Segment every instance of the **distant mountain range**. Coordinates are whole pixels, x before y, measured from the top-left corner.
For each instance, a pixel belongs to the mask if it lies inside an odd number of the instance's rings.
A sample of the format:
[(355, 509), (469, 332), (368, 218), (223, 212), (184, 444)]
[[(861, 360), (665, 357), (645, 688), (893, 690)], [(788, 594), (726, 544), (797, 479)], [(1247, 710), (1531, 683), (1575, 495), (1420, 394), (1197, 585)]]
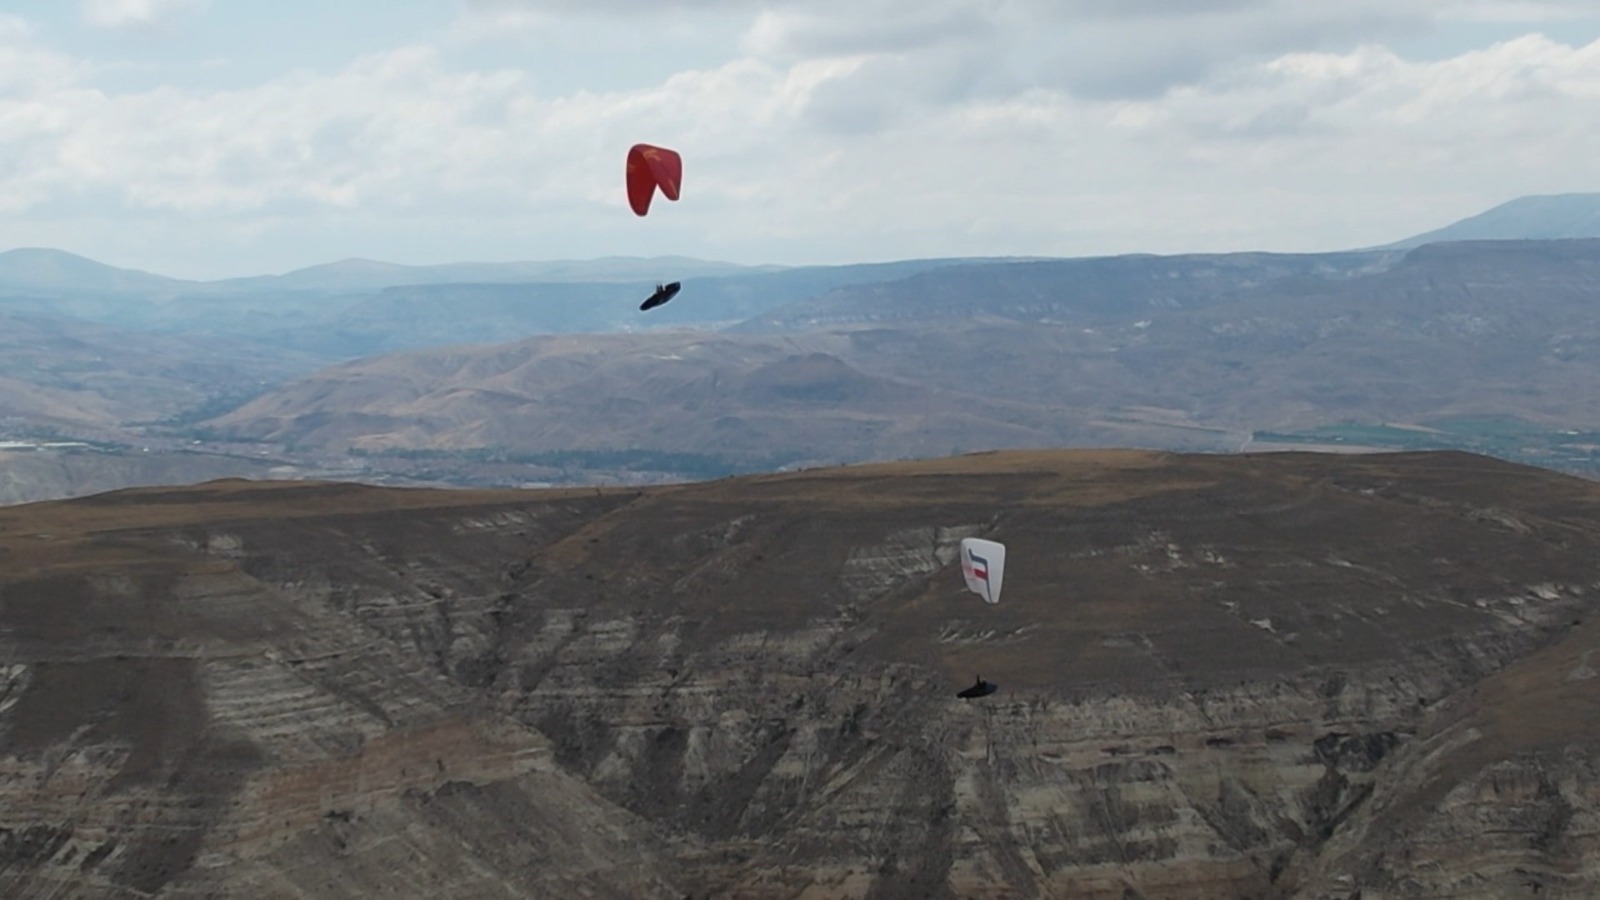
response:
[(155, 294), (160, 295), (183, 291), (198, 283), (179, 280), (135, 270), (114, 267), (65, 251), (42, 248), (18, 248), (0, 253), (0, 290), (9, 293), (36, 293), (50, 295), (69, 293)]
[[(1516, 239), (1316, 254), (1235, 253), (1066, 259), (935, 259), (834, 267), (759, 268), (677, 259), (405, 267), (355, 260), (268, 278), (196, 283), (114, 268), (53, 250), (0, 253), (0, 436), (74, 436), (162, 451), (242, 454), (308, 470), (356, 471), (404, 458), (404, 477), (477, 483), (593, 477), (600, 469), (642, 479), (1026, 446), (1133, 446), (1216, 451), (1263, 445), (1456, 446), (1583, 471), (1600, 470), (1600, 417), (1590, 399), (1600, 395), (1600, 240)], [(1573, 195), (1479, 218), (1528, 229), (1575, 223), (1600, 195)], [(648, 315), (636, 308), (656, 279), (686, 279), (682, 296)], [(561, 281), (495, 281), (535, 273)]]
[[(625, 331), (649, 328), (729, 325), (793, 300), (815, 296), (842, 286), (892, 280), (923, 271), (967, 262), (961, 259), (909, 260), (875, 264), (797, 267), (745, 266), (681, 258), (613, 259), (578, 262), (479, 264), (410, 267), (354, 260), (273, 276), (209, 282), (184, 281), (108, 266), (62, 251), (29, 249), (0, 253), (0, 314), (52, 316), (139, 331), (234, 338), (313, 355), (327, 363), (401, 349), (456, 343), (498, 342), (534, 334)], [(642, 318), (637, 307), (659, 282), (670, 280), (690, 282), (683, 298)]]
[(183, 280), (108, 265), (65, 251), (41, 248), (20, 248), (0, 253), (0, 291), (32, 291), (50, 294), (79, 293), (153, 294), (163, 296), (244, 294), (266, 292), (311, 292), (334, 293), (364, 292), (405, 285), (463, 283), (588, 282), (643, 282), (669, 274), (681, 279), (781, 271), (782, 266), (749, 266), (679, 257), (638, 258), (628, 257), (534, 262), (466, 263), (413, 266), (353, 258), (280, 274), (205, 281)]
[(641, 451), (718, 456), (732, 471), (774, 463), (811, 464), (935, 455), (995, 447), (1123, 445), (1212, 450), (1238, 450), (1262, 431), (1290, 435), (1340, 422), (1405, 423), (1442, 434), (1459, 421), (1513, 417), (1527, 428), (1581, 432), (1561, 458), (1581, 462), (1600, 425), (1600, 241), (1439, 243), (1407, 252), (1283, 256), (1269, 254), (964, 264), (786, 305), (718, 335), (701, 332), (534, 338), (511, 344), (422, 350), (371, 358), (315, 373), (202, 425), (216, 436), (330, 452), (353, 447), (368, 452), (487, 452), (532, 458), (563, 452)]
[[(185, 280), (107, 265), (60, 249), (22, 248), (0, 252), (0, 294), (21, 292), (142, 294), (164, 296), (191, 294), (220, 295), (276, 292), (353, 293), (405, 286), (449, 284), (596, 283), (646, 284), (659, 280), (697, 279), (774, 273), (797, 267), (737, 264), (680, 257), (610, 257), (588, 260), (468, 262), (433, 265), (409, 265), (355, 258), (274, 274), (205, 281)], [(1450, 225), (1372, 249), (1404, 249), (1442, 241), (1600, 238), (1600, 192), (1523, 196)]]
[(994, 261), (971, 262), (913, 274), (895, 281), (842, 286), (827, 293), (778, 306), (730, 329), (744, 333), (779, 332), (834, 326), (907, 321), (962, 320), (993, 316), (1052, 324), (1084, 325), (1124, 320), (1131, 309), (1151, 312), (1192, 308), (1223, 300), (1267, 283), (1332, 281), (1385, 270), (1405, 256), (1397, 250), (1320, 254), (1237, 253), (1169, 256), (1137, 255), (1080, 259), (1019, 261), (996, 265)]
[(357, 259), (309, 267), (280, 275), (230, 279), (208, 283), (214, 286), (244, 290), (367, 291), (408, 285), (555, 282), (639, 283), (662, 278), (666, 272), (677, 278), (701, 278), (781, 271), (782, 266), (750, 266), (680, 257), (613, 257), (590, 260), (565, 260), (536, 262), (470, 263), (413, 266)]
[(1600, 193), (1568, 193), (1555, 195), (1535, 195), (1518, 198), (1447, 226), (1386, 245), (1390, 249), (1406, 249), (1430, 243), (1470, 240), (1538, 240), (1592, 238), (1600, 237)]

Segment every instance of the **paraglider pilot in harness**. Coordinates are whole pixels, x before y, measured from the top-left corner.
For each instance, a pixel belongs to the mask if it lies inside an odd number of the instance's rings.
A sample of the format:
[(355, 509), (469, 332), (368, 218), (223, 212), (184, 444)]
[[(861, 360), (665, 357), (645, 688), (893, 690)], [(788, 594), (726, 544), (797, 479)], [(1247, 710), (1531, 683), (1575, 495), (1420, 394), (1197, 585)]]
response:
[(647, 311), (664, 304), (673, 298), (679, 291), (681, 287), (681, 282), (673, 282), (665, 284), (657, 284), (655, 292), (640, 305), (640, 311)]
[(957, 696), (963, 699), (971, 699), (990, 695), (997, 690), (997, 685), (984, 680), (978, 676), (974, 685), (959, 692)]

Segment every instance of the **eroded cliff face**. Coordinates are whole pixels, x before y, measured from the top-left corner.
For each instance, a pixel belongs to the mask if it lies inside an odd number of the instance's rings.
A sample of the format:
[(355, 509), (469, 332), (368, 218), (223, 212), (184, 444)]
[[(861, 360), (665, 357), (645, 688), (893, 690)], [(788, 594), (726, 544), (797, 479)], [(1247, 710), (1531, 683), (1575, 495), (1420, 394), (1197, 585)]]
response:
[[(1596, 785), (1600, 623), (1587, 623), (1600, 585), (1600, 489), (1576, 480), (1461, 455), (1209, 457), (1081, 453), (995, 454), (627, 492), (439, 492), (226, 483), (0, 511), (0, 865), (7, 896), (239, 893), (254, 895), (901, 897), (1259, 897), (1588, 896), (1599, 890)], [(1001, 539), (1011, 551), (1003, 603), (989, 607), (962, 591), (954, 547), (968, 534)], [(1003, 688), (980, 702), (953, 697), (977, 672)]]
[[(345, 558), (383, 558), (379, 543), (415, 534), (426, 544), (478, 521), (457, 514), (435, 535), (437, 511), (406, 510), (455, 498), (325, 486), (258, 489), (234, 482), (191, 491), (137, 492), (16, 510), (0, 523), (0, 639), (6, 663), (0, 677), (0, 893), (8, 897), (196, 895), (358, 897), (375, 896), (677, 896), (673, 864), (648, 826), (558, 768), (544, 736), (495, 711), (412, 648), (378, 634), (328, 598)], [(268, 584), (239, 567), (249, 550), (230, 526), (207, 521), (218, 514), (254, 519), (251, 526), (303, 546), (304, 578)], [(432, 587), (403, 566), (370, 589), (389, 597), (387, 606), (426, 602)], [(568, 515), (553, 505), (484, 525), (484, 534)], [(454, 582), (473, 584), (478, 575), (463, 567)]]

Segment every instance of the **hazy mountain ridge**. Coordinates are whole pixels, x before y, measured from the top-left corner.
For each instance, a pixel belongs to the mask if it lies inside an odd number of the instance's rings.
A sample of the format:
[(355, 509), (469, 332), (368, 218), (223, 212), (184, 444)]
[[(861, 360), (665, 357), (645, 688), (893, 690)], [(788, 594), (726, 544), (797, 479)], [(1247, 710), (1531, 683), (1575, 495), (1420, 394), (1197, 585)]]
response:
[[(749, 267), (676, 259), (409, 267), (353, 260), (288, 275), (217, 282), (158, 281), (159, 289), (122, 291), (106, 288), (123, 272), (53, 251), (37, 253), (71, 258), (106, 272), (80, 283), (0, 280), (0, 313), (50, 316), (126, 329), (135, 343), (146, 333), (206, 336), (245, 341), (316, 357), (326, 364), (395, 350), (459, 343), (493, 343), (535, 334), (625, 331), (684, 326), (716, 327), (743, 320), (780, 304), (844, 285), (888, 279), (964, 262), (958, 259), (789, 268)], [(637, 305), (660, 281), (691, 279), (684, 299), (641, 318)]]
[(228, 477), (264, 479), (296, 477), (296, 468), (279, 465), (276, 461), (210, 453), (180, 452), (112, 452), (92, 447), (19, 447), (12, 450), (0, 445), (0, 504), (17, 504), (97, 494), (136, 485), (188, 485), (196, 481)]
[(1130, 313), (1183, 309), (1212, 303), (1249, 290), (1306, 280), (1334, 280), (1380, 271), (1403, 258), (1399, 252), (1367, 252), (1316, 254), (1235, 253), (1170, 256), (1136, 255), (1066, 260), (974, 262), (887, 282), (839, 288), (823, 296), (785, 305), (732, 329), (745, 332), (786, 331), (870, 322), (995, 317), (1060, 324), (1093, 324), (1106, 321), (1125, 321)]
[[(206, 408), (207, 403), (232, 397), (234, 404), (285, 378), (312, 369), (318, 362), (304, 353), (266, 349), (243, 341), (173, 335), (132, 335), (120, 329), (50, 316), (8, 315), (0, 311), (0, 377), (13, 386), (0, 392), (0, 417), (9, 417), (7, 432), (47, 428), (81, 436), (130, 437), (133, 423), (171, 419)], [(28, 411), (17, 409), (24, 401), (31, 403)]]
[[(336, 295), (300, 286), (286, 291), (264, 281), (251, 288), (175, 280), (118, 270), (58, 251), (13, 251), (8, 255), (13, 281), (0, 274), (0, 348), (10, 347), (9, 366), (0, 362), (0, 374), (16, 380), (0, 399), (0, 437), (56, 432), (145, 443), (136, 423), (183, 417), (195, 418), (332, 363), (396, 350), (456, 343), (498, 343), (530, 335), (678, 326), (739, 320), (782, 302), (845, 283), (921, 271), (956, 261), (931, 260), (848, 266), (766, 270), (688, 261), (700, 271), (737, 271), (745, 274), (706, 278), (692, 285), (693, 303), (678, 303), (641, 319), (636, 306), (653, 284), (594, 280), (618, 276), (618, 267), (681, 263), (677, 260), (600, 260), (593, 263), (510, 264), (486, 269), (518, 278), (535, 269), (586, 279), (573, 282), (420, 284)], [(397, 267), (408, 279), (419, 272), (460, 276), (463, 270), (449, 267)], [(335, 283), (346, 266), (337, 264), (306, 282)], [(60, 272), (75, 273), (74, 280), (42, 276)], [(150, 289), (120, 292), (139, 283)]]
[(1404, 249), (1438, 242), (1480, 240), (1542, 240), (1584, 238), (1600, 238), (1600, 193), (1568, 193), (1564, 194), (1526, 196), (1514, 199), (1484, 212), (1444, 227), (1389, 244), (1385, 248)]
[[(639, 897), (697, 896), (1267, 898), (1589, 896), (1600, 886), (1599, 717), (1591, 657), (1600, 650), (1600, 488), (1589, 482), (1459, 454), (1202, 456), (1123, 452), (998, 454), (641, 490), (397, 491), (342, 485), (226, 482), (0, 510), (0, 650), (0, 768), (0, 859), (9, 896), (241, 895), (323, 898), (396, 894)], [(999, 539), (1011, 550), (1004, 595), (991, 607), (963, 590), (954, 547), (967, 534)], [(1002, 689), (974, 704), (952, 696), (979, 672)]]
[[(206, 424), (217, 433), (334, 451), (350, 445), (368, 450), (491, 448), (511, 454), (554, 450), (646, 449), (723, 454), (732, 461), (787, 452), (810, 463), (931, 455), (991, 447), (1101, 444), (1236, 450), (1259, 430), (1291, 430), (1335, 421), (1416, 422), (1458, 417), (1516, 414), (1546, 427), (1600, 431), (1600, 416), (1586, 400), (1600, 391), (1600, 241), (1465, 244), (1427, 247), (1398, 259), (1367, 255), (1337, 257), (1115, 260), (1112, 279), (1059, 278), (1097, 267), (1047, 263), (973, 265), (831, 294), (833, 328), (787, 334), (769, 330), (816, 321), (814, 303), (789, 318), (762, 317), (746, 332), (536, 339), (509, 346), (424, 351), (368, 360), (311, 376)], [(946, 291), (955, 312), (913, 314), (945, 275), (967, 291)], [(770, 367), (787, 368), (801, 381), (786, 395), (755, 387)]]
[[(690, 280), (676, 301), (646, 315), (636, 309), (652, 282), (606, 281), (633, 266), (677, 264), (676, 260), (602, 260), (564, 272), (574, 282), (409, 284), (343, 294), (281, 285), (334, 285), (386, 279), (561, 271), (568, 263), (405, 267), (354, 260), (244, 287), (160, 279), (162, 293), (46, 292), (40, 271), (94, 269), (87, 283), (112, 284), (124, 276), (77, 257), (37, 250), (6, 255), (37, 289), (0, 289), (0, 316), (15, 324), (0, 436), (62, 434), (145, 446), (267, 456), (305, 471), (363, 472), (380, 452), (432, 455), (430, 463), (380, 466), (389, 476), (481, 484), (584, 477), (700, 477), (763, 466), (933, 455), (990, 447), (1093, 444), (1231, 451), (1257, 440), (1390, 446), (1455, 446), (1597, 471), (1595, 415), (1582, 398), (1596, 394), (1595, 240), (1454, 243), (1335, 254), (1137, 255), (1079, 260), (941, 260), (753, 271)], [(681, 328), (695, 329), (720, 352), (684, 355)], [(647, 467), (631, 474), (586, 469), (602, 459)], [(214, 438), (270, 442), (261, 446), (213, 443)], [(479, 360), (469, 367), (437, 364), (455, 358)], [(363, 356), (359, 366), (315, 372)], [(573, 334), (576, 344), (539, 339)], [(258, 394), (255, 404), (218, 416)]]
[(0, 292), (84, 293), (146, 293), (163, 294), (184, 289), (195, 283), (130, 269), (114, 267), (65, 251), (43, 248), (19, 248), (0, 253)]
[[(713, 454), (734, 463), (759, 460), (815, 464), (853, 455), (935, 455), (961, 443), (981, 414), (953, 412), (907, 423), (902, 410), (933, 405), (929, 391), (905, 379), (867, 375), (828, 351), (846, 348), (840, 338), (823, 335), (757, 340), (691, 333), (653, 335), (545, 337), (491, 348), (462, 348), (364, 360), (306, 378), (202, 426), (219, 435), (325, 450), (352, 446), (365, 451), (494, 448), (513, 454), (571, 450), (629, 450)], [(1030, 445), (1054, 434), (1016, 424), (1014, 441)]]
[[(264, 292), (349, 294), (406, 286), (471, 283), (614, 282), (641, 284), (662, 280), (776, 273), (796, 268), (829, 268), (816, 266), (745, 265), (680, 257), (609, 257), (586, 260), (483, 262), (413, 265), (356, 258), (310, 266), (283, 273), (204, 280), (179, 279), (100, 263), (67, 251), (44, 248), (21, 248), (0, 252), (0, 293), (34, 290), (54, 294), (70, 293), (209, 292), (217, 295)], [(1458, 222), (1379, 247), (1349, 253), (1410, 249), (1428, 243), (1463, 240), (1542, 240), (1572, 238), (1600, 238), (1600, 192), (1522, 196)], [(1211, 254), (1209, 258), (1277, 256), (1291, 258), (1297, 254)], [(920, 261), (878, 264), (887, 267), (909, 265)], [(968, 260), (954, 258), (938, 262), (960, 263)], [(1338, 257), (1341, 253), (1305, 255)], [(1139, 258), (1135, 255), (1100, 259)]]
[[(963, 263), (953, 259), (786, 269), (772, 272), (703, 277), (690, 282), (679, 299), (642, 317), (637, 307), (655, 285), (650, 282), (427, 284), (386, 288), (375, 295), (353, 299), (322, 323), (280, 333), (279, 339), (292, 344), (314, 341), (330, 327), (337, 329), (342, 346), (363, 356), (400, 349), (460, 343), (498, 343), (527, 335), (626, 332), (678, 327), (714, 327), (739, 322), (796, 298), (809, 297), (843, 284), (871, 283)], [(658, 280), (678, 280), (676, 273)]]
[(687, 277), (708, 277), (783, 271), (786, 267), (745, 265), (680, 257), (612, 257), (589, 260), (470, 262), (429, 265), (409, 265), (364, 259), (351, 259), (316, 265), (280, 274), (206, 280), (180, 279), (105, 264), (66, 251), (44, 248), (20, 248), (0, 253), (0, 292), (36, 291), (51, 294), (147, 294), (165, 297), (199, 293), (219, 296), (309, 292), (339, 295), (421, 284), (616, 281), (634, 283), (647, 281), (662, 271), (676, 271)]
[(395, 287), (437, 284), (571, 282), (606, 282), (639, 283), (661, 278), (663, 272), (675, 273), (677, 278), (706, 278), (784, 270), (779, 266), (751, 266), (681, 257), (610, 257), (588, 260), (572, 260), (458, 263), (426, 265), (406, 265), (362, 259), (351, 259), (299, 269), (284, 274), (225, 279), (207, 282), (220, 288), (255, 291), (280, 290), (344, 293), (379, 290)]

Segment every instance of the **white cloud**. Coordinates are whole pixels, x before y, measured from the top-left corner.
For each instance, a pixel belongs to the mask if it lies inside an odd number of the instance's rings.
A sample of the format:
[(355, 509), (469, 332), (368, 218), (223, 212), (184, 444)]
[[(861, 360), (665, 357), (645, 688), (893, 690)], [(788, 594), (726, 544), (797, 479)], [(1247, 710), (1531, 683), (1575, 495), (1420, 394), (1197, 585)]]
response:
[[(1153, 97), (1175, 87), (1197, 84), (1230, 70), (1302, 51), (1348, 52), (1362, 46), (1423, 37), (1445, 22), (1543, 23), (1585, 18), (1600, 22), (1593, 0), (1350, 0), (1314, 4), (1299, 0), (469, 0), (464, 24), (481, 32), (512, 33), (550, 27), (576, 16), (616, 20), (618, 28), (638, 31), (697, 12), (748, 23), (737, 54), (774, 65), (791, 66), (807, 60), (846, 58), (865, 60), (858, 79), (870, 88), (883, 73), (900, 89), (946, 101), (1045, 86), (1099, 99)], [(855, 85), (840, 86), (859, 107)]]
[(1418, 32), (1427, 26), (1430, 14), (1395, 0), (1352, 0), (1315, 6), (1296, 0), (1223, 0), (1185, 3), (1088, 0), (815, 0), (804, 3), (768, 1), (746, 35), (745, 52), (768, 59), (787, 60), (849, 54), (908, 54), (937, 48), (945, 51), (923, 68), (932, 78), (949, 69), (954, 58), (963, 58), (957, 68), (985, 72), (983, 88), (1046, 85), (1093, 97), (1151, 96), (1178, 84), (1195, 83), (1231, 65), (1307, 49), (1347, 49), (1363, 42)]
[(32, 37), (33, 29), (25, 19), (14, 14), (0, 13), (0, 44), (6, 44), (26, 41)]
[(81, 13), (84, 21), (93, 26), (105, 28), (120, 28), (149, 26), (168, 20), (178, 14), (204, 6), (205, 0), (82, 0)]
[(519, 4), (477, 1), (469, 2), (465, 12), (453, 23), (448, 36), (452, 41), (472, 43), (506, 39), (526, 34), (548, 31), (558, 24), (560, 18), (551, 13), (529, 8)]
[(751, 13), (762, 4), (748, 0), (465, 0), (462, 11), (451, 29), (452, 40), (487, 41), (560, 32), (562, 26), (577, 20), (598, 21), (615, 20), (619, 40), (630, 42), (648, 29), (658, 29), (684, 20), (713, 15), (724, 16)]
[(950, 43), (969, 43), (995, 31), (1000, 4), (920, 0), (863, 0), (859, 3), (839, 3), (826, 0), (800, 5), (772, 5), (757, 15), (743, 43), (747, 52), (758, 57), (787, 60), (867, 53), (906, 53)]
[(772, 0), (465, 0), (468, 12), (493, 14), (511, 10), (519, 10), (551, 15), (585, 14), (594, 15), (607, 15), (620, 14), (632, 16), (684, 12), (736, 12), (772, 4)]
[(1511, 23), (1557, 22), (1595, 18), (1596, 10), (1592, 0), (1445, 0), (1438, 12), (1439, 16), (1447, 20)]
[[(363, 57), (331, 72), (302, 71), (235, 88), (102, 89), (103, 71), (40, 45), (24, 23), (0, 15), (0, 234), (0, 246), (56, 243), (89, 255), (179, 274), (227, 275), (360, 254), (406, 261), (675, 253), (753, 261), (835, 261), (898, 256), (1332, 248), (1399, 238), (1523, 193), (1587, 190), (1600, 144), (1600, 42), (1582, 48), (1530, 35), (1436, 61), (1405, 60), (1376, 39), (1415, 27), (1420, 0), (1356, 1), (1296, 17), (1288, 0), (1232, 0), (1169, 14), (1167, 4), (1029, 0), (811, 0), (750, 4), (743, 41), (728, 44), (728, 57), (626, 90), (541, 90), (538, 63), (480, 70), (424, 43)], [(639, 139), (676, 147), (686, 154), (684, 198), (639, 221), (626, 212), (620, 184), (624, 149)], [(561, 4), (500, 1), (472, 13), (536, 27)], [(1185, 57), (1183, 35), (1216, 45)], [(1146, 62), (1118, 69), (1121, 55)]]

